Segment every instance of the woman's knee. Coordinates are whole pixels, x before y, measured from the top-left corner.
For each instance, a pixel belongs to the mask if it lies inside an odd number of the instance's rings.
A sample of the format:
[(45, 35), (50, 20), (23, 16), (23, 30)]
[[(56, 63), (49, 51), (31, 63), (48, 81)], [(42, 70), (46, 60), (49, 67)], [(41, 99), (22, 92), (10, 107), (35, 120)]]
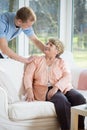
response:
[(52, 102), (57, 104), (61, 106), (66, 104), (67, 105), (71, 106), (70, 105), (70, 103), (64, 94), (60, 92), (57, 92), (51, 99)]
[(86, 99), (84, 97), (81, 93), (74, 89), (71, 90), (66, 93), (66, 96), (71, 103), (72, 105), (76, 105), (85, 104), (86, 103)]
[(78, 93), (77, 97), (76, 97), (80, 105), (81, 104), (85, 104), (86, 102), (86, 100), (84, 96), (80, 93)]

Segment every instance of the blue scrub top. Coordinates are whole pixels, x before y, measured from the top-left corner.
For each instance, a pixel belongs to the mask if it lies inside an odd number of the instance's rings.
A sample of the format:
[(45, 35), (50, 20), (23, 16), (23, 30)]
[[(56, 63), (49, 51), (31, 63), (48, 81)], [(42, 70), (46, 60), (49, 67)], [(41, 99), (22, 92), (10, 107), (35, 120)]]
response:
[(7, 13), (0, 14), (0, 38), (6, 38), (8, 42), (9, 41), (12, 40), (14, 38), (19, 35), (22, 31), (28, 36), (30, 36), (34, 35), (34, 31), (32, 27), (26, 28), (28, 29), (17, 28), (15, 25), (14, 21), (16, 13), (10, 12), (5, 12)]

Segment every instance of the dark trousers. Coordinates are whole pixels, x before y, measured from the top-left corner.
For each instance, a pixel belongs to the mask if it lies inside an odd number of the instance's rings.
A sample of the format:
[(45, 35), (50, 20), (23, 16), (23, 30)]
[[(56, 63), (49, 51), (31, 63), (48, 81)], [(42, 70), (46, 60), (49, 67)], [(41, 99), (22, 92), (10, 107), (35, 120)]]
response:
[[(58, 118), (58, 120), (60, 124), (61, 129), (64, 130), (69, 130), (70, 128), (70, 118), (71, 114), (70, 112), (71, 106), (75, 106), (77, 105), (84, 104), (86, 103), (86, 99), (84, 98), (82, 94), (81, 94), (77, 91), (73, 89), (72, 89), (69, 91), (64, 95), (62, 92), (58, 91), (49, 101), (54, 103), (55, 108)], [(83, 116), (79, 116), (79, 119), (78, 128), (83, 129), (84, 129), (84, 118)], [(50, 87), (48, 91), (51, 89)], [(48, 101), (47, 98), (46, 100)]]
[(1, 54), (0, 52), (0, 58), (4, 58)]

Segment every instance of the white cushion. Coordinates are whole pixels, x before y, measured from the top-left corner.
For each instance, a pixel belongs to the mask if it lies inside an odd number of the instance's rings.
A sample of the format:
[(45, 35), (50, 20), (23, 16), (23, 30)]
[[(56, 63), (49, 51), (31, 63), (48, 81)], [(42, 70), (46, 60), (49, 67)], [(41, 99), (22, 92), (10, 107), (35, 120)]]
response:
[(78, 89), (78, 85), (79, 77), (81, 73), (83, 70), (83, 68), (76, 67), (72, 67), (71, 70), (72, 80), (72, 84), (75, 89)]
[(0, 86), (4, 88), (7, 93), (8, 97), (8, 102), (11, 103), (18, 101), (19, 101), (19, 92), (22, 85), (22, 81), (24, 69), (24, 64), (21, 63), (10, 59), (3, 59), (1, 60), (0, 58)]
[(43, 118), (41, 117), (45, 118), (48, 117), (46, 118), (52, 117), (56, 117), (56, 113), (55, 111), (54, 104), (50, 102), (42, 101), (36, 101), (32, 102), (20, 102), (12, 104), (9, 106), (9, 118), (12, 120), (23, 120), (32, 119)]
[(61, 59), (62, 57), (68, 64), (70, 68), (70, 69), (74, 67), (75, 66), (76, 68), (76, 66), (73, 56), (72, 52), (68, 51), (63, 51), (65, 52), (61, 55)]

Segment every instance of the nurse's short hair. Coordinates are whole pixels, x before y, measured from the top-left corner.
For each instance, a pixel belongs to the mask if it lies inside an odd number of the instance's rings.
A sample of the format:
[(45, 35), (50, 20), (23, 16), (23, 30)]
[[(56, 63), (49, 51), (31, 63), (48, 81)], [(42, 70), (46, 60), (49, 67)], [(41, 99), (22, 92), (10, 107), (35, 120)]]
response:
[(32, 8), (28, 7), (23, 7), (19, 9), (16, 13), (16, 19), (21, 19), (23, 21), (21, 22), (26, 22), (27, 20), (34, 21), (35, 23), (36, 19), (36, 15), (33, 10)]

